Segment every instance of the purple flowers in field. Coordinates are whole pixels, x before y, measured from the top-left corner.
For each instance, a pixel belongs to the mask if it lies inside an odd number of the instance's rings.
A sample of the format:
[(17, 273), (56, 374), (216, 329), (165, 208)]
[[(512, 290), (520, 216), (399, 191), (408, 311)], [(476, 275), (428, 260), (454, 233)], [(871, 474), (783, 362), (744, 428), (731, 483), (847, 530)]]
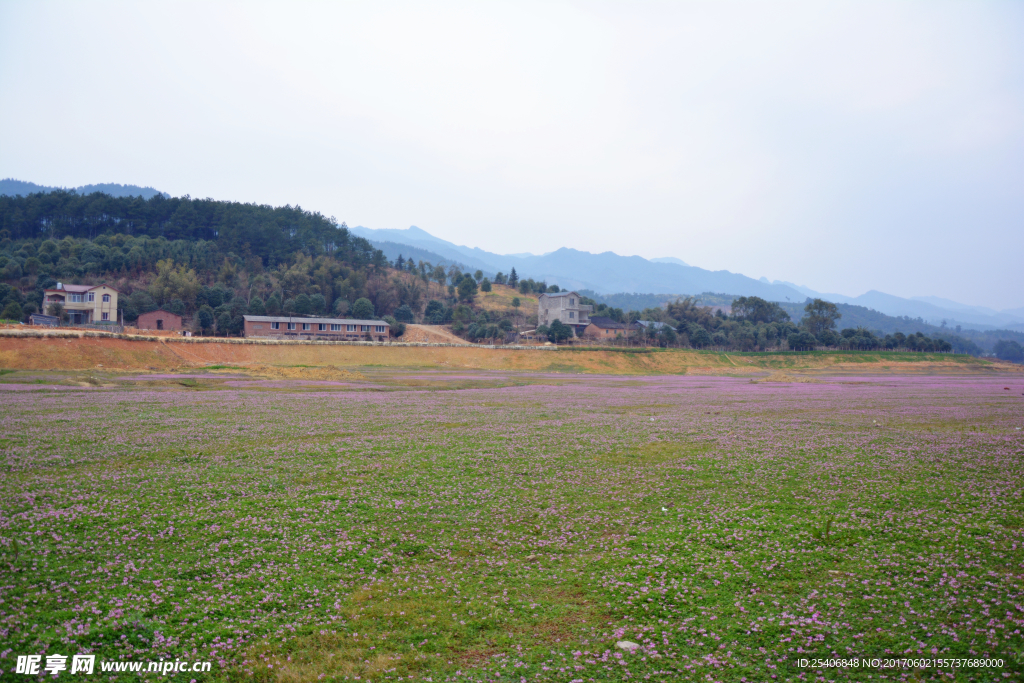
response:
[[(580, 680), (653, 676), (663, 679), (766, 680), (799, 676), (796, 660), (809, 653), (825, 657), (1003, 657), (1003, 673), (1020, 673), (1024, 622), (1024, 508), (1024, 403), (1018, 378), (839, 376), (802, 384), (708, 377), (478, 376), (463, 371), (456, 379), (419, 372), (434, 385), (404, 389), (401, 374), (376, 373), (372, 385), (320, 386), (285, 381), (193, 390), (178, 387), (0, 392), (4, 475), (0, 487), (0, 670), (10, 671), (17, 653), (99, 653), (108, 658), (195, 658), (220, 662), (222, 678), (384, 678)], [(434, 391), (476, 378), (510, 386)]]

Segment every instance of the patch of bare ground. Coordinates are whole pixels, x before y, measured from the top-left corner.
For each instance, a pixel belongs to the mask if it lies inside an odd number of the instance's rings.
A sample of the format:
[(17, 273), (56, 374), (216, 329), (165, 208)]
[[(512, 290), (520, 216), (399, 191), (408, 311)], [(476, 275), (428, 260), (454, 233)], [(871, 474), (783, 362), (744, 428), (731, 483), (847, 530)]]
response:
[(816, 379), (788, 373), (776, 371), (766, 377), (757, 379), (752, 379), (751, 383), (779, 382), (800, 383), (818, 383), (821, 381)]
[(558, 587), (544, 591), (537, 601), (558, 612), (556, 616), (543, 619), (527, 626), (520, 627), (517, 631), (529, 633), (538, 642), (552, 645), (564, 642), (576, 635), (584, 628), (604, 623), (609, 618), (605, 606), (587, 597), (585, 593), (572, 587)]
[(246, 373), (273, 379), (298, 379), (320, 381), (365, 381), (366, 377), (360, 373), (335, 366), (278, 366), (261, 364), (244, 367)]
[(406, 331), (399, 341), (407, 342), (428, 343), (447, 343), (465, 345), (470, 345), (469, 342), (453, 334), (450, 330), (442, 326), (411, 324), (406, 326)]

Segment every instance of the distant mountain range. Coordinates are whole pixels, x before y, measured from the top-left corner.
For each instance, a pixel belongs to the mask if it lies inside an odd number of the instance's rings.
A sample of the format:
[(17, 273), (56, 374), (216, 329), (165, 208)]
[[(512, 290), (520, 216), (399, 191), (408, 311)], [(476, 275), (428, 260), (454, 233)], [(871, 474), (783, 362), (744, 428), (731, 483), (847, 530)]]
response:
[(88, 194), (100, 192), (116, 197), (140, 196), (147, 200), (157, 195), (162, 195), (166, 198), (170, 198), (170, 195), (150, 187), (142, 187), (131, 185), (122, 185), (114, 183), (108, 183), (82, 186), (75, 188), (63, 188), (39, 185), (34, 183), (9, 178), (0, 180), (0, 195), (17, 196), (17, 195), (26, 196), (30, 194), (41, 192), (50, 192), (58, 190), (73, 190), (80, 194)]
[[(680, 295), (697, 295), (709, 292), (735, 296), (755, 296), (785, 304), (801, 304), (808, 298), (821, 298), (840, 304), (859, 306), (892, 316), (918, 319), (927, 324), (988, 330), (1003, 329), (1024, 332), (1024, 307), (999, 311), (981, 306), (971, 306), (933, 296), (903, 298), (875, 290), (853, 297), (832, 293), (822, 293), (805, 286), (778, 280), (756, 279), (728, 271), (712, 271), (693, 266), (675, 257), (644, 258), (637, 256), (623, 256), (610, 252), (595, 254), (565, 247), (545, 254), (520, 253), (503, 255), (460, 245), (438, 238), (415, 226), (403, 230), (356, 227), (349, 229), (355, 234), (367, 239), (392, 261), (399, 255), (416, 260), (427, 260), (434, 264), (455, 265), (470, 272), (478, 269), (491, 276), (498, 272), (508, 273), (514, 266), (520, 276), (577, 290), (590, 290), (599, 295), (623, 294), (641, 300), (668, 300)], [(57, 188), (9, 178), (0, 180), (0, 195), (27, 195), (40, 192), (73, 190), (79, 194), (104, 193), (116, 197), (141, 197), (147, 200), (159, 195), (170, 199), (168, 194), (154, 188), (110, 183), (80, 186), (76, 188)]]
[(355, 234), (367, 239), (392, 259), (399, 254), (416, 259), (457, 264), (468, 270), (479, 269), (490, 275), (500, 272), (508, 273), (513, 266), (519, 275), (577, 290), (587, 289), (600, 294), (648, 292), (663, 296), (668, 293), (695, 294), (715, 292), (741, 296), (758, 296), (771, 301), (800, 303), (809, 297), (869, 308), (891, 316), (908, 316), (932, 325), (961, 326), (980, 330), (1005, 329), (1024, 331), (1024, 308), (999, 311), (983, 307), (971, 306), (936, 297), (903, 298), (873, 290), (856, 297), (818, 292), (808, 287), (778, 280), (756, 279), (727, 271), (712, 271), (689, 265), (675, 257), (664, 257), (650, 260), (637, 256), (623, 256), (610, 252), (597, 254), (566, 248), (541, 255), (525, 253), (503, 255), (451, 243), (414, 226), (404, 230), (367, 228), (358, 226), (350, 229)]

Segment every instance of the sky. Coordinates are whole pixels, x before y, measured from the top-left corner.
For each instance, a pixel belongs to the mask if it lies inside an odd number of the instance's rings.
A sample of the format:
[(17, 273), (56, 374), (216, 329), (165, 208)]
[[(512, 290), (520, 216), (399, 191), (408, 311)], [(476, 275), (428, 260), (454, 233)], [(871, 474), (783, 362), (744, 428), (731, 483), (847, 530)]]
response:
[(0, 0), (0, 176), (65, 187), (107, 182), (153, 186), (169, 194), (301, 207), (372, 229), (417, 226), (447, 240), (500, 253), (547, 252), (563, 247), (647, 257), (673, 256), (706, 269), (723, 269), (852, 296), (874, 289), (902, 296), (931, 295), (998, 309), (1024, 307), (1024, 3), (967, 1), (747, 2), (315, 2), (63, 2)]

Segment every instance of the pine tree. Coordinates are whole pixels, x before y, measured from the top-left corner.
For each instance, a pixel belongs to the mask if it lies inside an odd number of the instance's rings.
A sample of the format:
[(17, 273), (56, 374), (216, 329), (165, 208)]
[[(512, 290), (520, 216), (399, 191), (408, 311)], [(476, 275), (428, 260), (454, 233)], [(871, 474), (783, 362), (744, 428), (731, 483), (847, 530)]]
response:
[(514, 267), (510, 271), (507, 282), (509, 287), (515, 288), (519, 282), (519, 278), (516, 271)]

